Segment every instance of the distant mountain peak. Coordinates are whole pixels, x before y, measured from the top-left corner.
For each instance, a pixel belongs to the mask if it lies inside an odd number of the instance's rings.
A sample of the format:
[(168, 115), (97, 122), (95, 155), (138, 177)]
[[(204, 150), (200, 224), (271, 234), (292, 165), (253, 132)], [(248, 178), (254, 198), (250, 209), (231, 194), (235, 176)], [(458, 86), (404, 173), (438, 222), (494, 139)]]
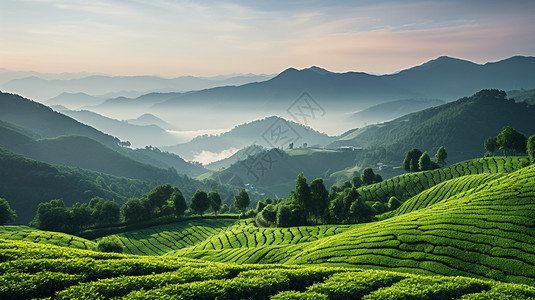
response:
[(305, 69), (303, 69), (303, 71), (308, 70), (306, 71), (311, 71), (321, 75), (329, 74), (334, 73), (323, 68), (315, 66), (313, 66)]

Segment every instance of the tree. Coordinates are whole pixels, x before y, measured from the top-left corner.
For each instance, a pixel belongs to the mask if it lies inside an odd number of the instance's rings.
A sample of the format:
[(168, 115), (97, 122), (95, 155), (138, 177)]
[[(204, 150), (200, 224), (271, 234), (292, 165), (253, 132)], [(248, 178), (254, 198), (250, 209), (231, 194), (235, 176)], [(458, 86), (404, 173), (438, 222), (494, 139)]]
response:
[(534, 164), (535, 164), (535, 135), (531, 135), (533, 136), (530, 136), (527, 142), (527, 153), (531, 163)]
[(161, 185), (154, 188), (147, 194), (148, 201), (147, 204), (150, 211), (152, 215), (157, 215), (161, 214), (162, 208), (167, 202), (171, 197), (172, 193), (175, 191), (171, 185), (165, 184), (166, 185)]
[(484, 147), (487, 151), (487, 157), (489, 156), (493, 156), (494, 154), (495, 149), (499, 148), (498, 147), (497, 142), (497, 137), (489, 137), (484, 143)]
[(248, 194), (245, 189), (241, 189), (239, 193), (235, 196), (234, 205), (236, 208), (244, 214), (248, 207), (250, 203), (250, 199)]
[(193, 196), (191, 200), (190, 207), (193, 211), (198, 213), (202, 216), (204, 211), (208, 209), (210, 205), (210, 204), (207, 193), (198, 189)]
[(305, 214), (302, 207), (293, 203), (292, 205), (279, 205), (276, 216), (277, 227), (287, 227), (303, 225), (305, 222), (306, 224)]
[(31, 224), (42, 230), (58, 231), (63, 232), (67, 231), (66, 225), (69, 221), (69, 212), (65, 206), (64, 201), (60, 199), (58, 200), (56, 199), (49, 202), (41, 202), (38, 206), (36, 215)]
[(381, 177), (379, 174), (375, 174), (375, 180), (374, 178), (375, 183), (378, 183), (383, 181), (382, 175)]
[(85, 228), (95, 223), (92, 216), (92, 210), (87, 203), (77, 203), (72, 206), (70, 210), (72, 219), (71, 223), (74, 232), (78, 232)]
[(371, 207), (365, 203), (360, 199), (356, 199), (351, 205), (349, 211), (352, 217), (355, 218), (358, 223), (368, 222), (371, 221), (373, 214), (374, 216), (374, 211), (372, 207)]
[(303, 207), (306, 211), (310, 210), (311, 206), (311, 193), (310, 188), (307, 183), (305, 176), (301, 173), (300, 173), (297, 178), (296, 182), (295, 191), (295, 199), (298, 204)]
[(111, 200), (106, 200), (100, 197), (95, 197), (90, 200), (89, 205), (90, 209), (92, 209), (92, 217), (96, 224), (103, 225), (118, 223), (120, 219), (120, 208), (116, 202)]
[(351, 185), (352, 183), (353, 187), (357, 188), (361, 187), (363, 182), (362, 181), (360, 176), (354, 175), (356, 176), (353, 176), (351, 180)]
[(171, 195), (170, 200), (173, 204), (174, 209), (177, 216), (182, 216), (187, 209), (187, 204), (183, 195), (180, 190), (179, 190), (175, 188), (174, 192)]
[(437, 151), (437, 152), (435, 155), (435, 162), (441, 167), (442, 167), (446, 164), (446, 160), (448, 155), (444, 147), (442, 145)]
[(130, 198), (130, 199), (121, 206), (121, 213), (123, 217), (126, 222), (136, 222), (145, 220), (150, 217), (150, 213), (147, 208), (146, 208), (142, 199), (136, 198)]
[(525, 152), (526, 148), (527, 140), (524, 134), (519, 132), (510, 126), (505, 126), (502, 130), (497, 137), (497, 145), (499, 149), (503, 151), (505, 157), (509, 153), (521, 153)]
[(256, 206), (256, 210), (258, 213), (262, 212), (262, 210), (266, 207), (266, 203), (262, 201), (258, 201)]
[(0, 198), (0, 226), (15, 220), (17, 216), (15, 211), (11, 209), (9, 204), (7, 200), (3, 198)]
[(217, 219), (217, 214), (218, 212), (221, 208), (221, 200), (220, 196), (217, 191), (213, 191), (209, 193), (208, 196), (210, 203), (210, 208), (213, 210), (216, 217)]
[(431, 168), (431, 161), (427, 151), (423, 153), (419, 159), (418, 166), (419, 166), (419, 170), (423, 171), (430, 170)]
[(369, 185), (374, 183), (375, 181), (375, 175), (372, 168), (368, 167), (369, 168), (364, 169), (361, 176), (361, 179), (364, 185)]
[(407, 171), (408, 172), (416, 172), (420, 171), (419, 168), (419, 160), (422, 154), (423, 154), (419, 149), (415, 148), (414, 148), (407, 152), (407, 153), (405, 158), (403, 162), (403, 169)]
[(264, 220), (270, 223), (276, 223), (277, 221), (277, 216), (278, 206), (272, 204), (268, 204), (262, 211), (261, 213)]
[(310, 187), (311, 196), (312, 210), (315, 215), (317, 221), (317, 217), (321, 217), (329, 204), (329, 194), (324, 185), (322, 178), (317, 178), (312, 181)]

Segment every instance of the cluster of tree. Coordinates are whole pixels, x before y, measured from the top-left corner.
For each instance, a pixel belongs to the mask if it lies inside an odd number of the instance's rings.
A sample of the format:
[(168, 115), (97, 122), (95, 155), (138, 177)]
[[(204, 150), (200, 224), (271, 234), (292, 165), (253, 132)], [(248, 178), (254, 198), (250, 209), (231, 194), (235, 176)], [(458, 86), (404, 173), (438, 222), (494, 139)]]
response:
[(0, 198), (0, 226), (13, 221), (17, 218), (16, 211), (12, 210), (7, 200), (3, 198)]
[(134, 223), (149, 219), (174, 215), (179, 216), (183, 215), (187, 208), (187, 205), (184, 197), (182, 193), (179, 189), (168, 184), (164, 184), (156, 187), (146, 194), (139, 198), (135, 197), (130, 199), (121, 206), (121, 214), (125, 222)]
[(362, 201), (357, 190), (363, 183), (370, 184), (376, 182), (376, 177), (371, 168), (362, 174), (363, 179), (355, 176), (352, 181), (355, 185), (348, 181), (343, 184), (342, 187), (332, 186), (330, 194), (326, 189), (322, 179), (318, 178), (314, 180), (308, 186), (305, 176), (301, 173), (297, 177), (295, 190), (285, 199), (274, 201), (266, 205), (262, 204), (262, 209), (259, 210), (261, 219), (269, 224), (275, 224), (279, 227), (284, 227), (304, 225), (311, 222), (332, 224), (370, 222), (377, 210), (369, 204)]
[[(502, 130), (498, 135), (493, 137), (489, 137), (484, 143), (484, 147), (487, 151), (485, 154), (486, 157), (494, 156), (495, 149), (499, 149), (503, 152), (504, 156), (511, 155), (516, 155), (522, 153), (528, 153), (533, 152), (533, 135), (529, 138), (532, 142), (528, 144), (528, 140), (524, 134), (516, 130), (510, 126), (505, 126)], [(532, 153), (530, 157), (534, 156)]]
[(57, 231), (69, 233), (76, 233), (87, 227), (98, 225), (106, 225), (118, 223), (121, 218), (119, 205), (114, 201), (104, 199), (99, 197), (95, 197), (88, 203), (77, 203), (70, 207), (65, 206), (65, 203), (60, 199), (51, 200), (50, 202), (43, 202), (39, 204), (35, 219), (29, 224), (43, 230)]
[[(178, 188), (165, 184), (156, 187), (149, 192), (140, 197), (131, 198), (120, 207), (116, 202), (98, 197), (93, 198), (89, 203), (78, 203), (68, 208), (62, 200), (53, 200), (49, 202), (43, 202), (39, 204), (36, 215), (31, 225), (40, 229), (72, 233), (76, 233), (93, 226), (105, 226), (122, 222), (133, 223), (142, 222), (150, 219), (173, 216), (182, 217), (188, 208), (186, 201), (182, 193)], [(191, 200), (190, 211), (202, 215), (206, 210), (210, 209), (216, 214), (221, 211), (225, 212), (229, 210), (228, 205), (221, 205), (221, 198), (218, 192), (213, 191), (208, 194), (201, 190), (197, 190)], [(250, 201), (247, 191), (243, 190), (235, 196), (235, 206), (244, 213)], [(3, 203), (0, 198), (0, 210)]]
[(436, 160), (432, 161), (427, 151), (422, 153), (422, 151), (416, 148), (414, 148), (408, 151), (403, 162), (402, 168), (408, 172), (416, 172), (436, 169), (445, 165), (447, 157), (447, 153), (444, 147), (440, 147), (435, 155), (435, 159)]

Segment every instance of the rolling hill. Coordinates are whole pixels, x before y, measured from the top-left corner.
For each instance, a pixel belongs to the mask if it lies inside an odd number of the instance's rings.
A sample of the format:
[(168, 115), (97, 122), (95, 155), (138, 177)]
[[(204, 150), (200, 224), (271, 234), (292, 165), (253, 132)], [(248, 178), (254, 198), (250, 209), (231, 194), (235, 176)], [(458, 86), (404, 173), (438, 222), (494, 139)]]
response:
[[(253, 220), (191, 220), (111, 235), (122, 244), (123, 252), (141, 255), (101, 253), (90, 251), (96, 242), (66, 235), (13, 226), (0, 227), (0, 280), (18, 288), (0, 289), (0, 295), (5, 299), (27, 297), (93, 297), (131, 299), (158, 299), (163, 297), (220, 298), (323, 299), (341, 299), (354, 298), (375, 299), (528, 299), (535, 296), (534, 248), (535, 204), (535, 164), (521, 168), (523, 158), (509, 157), (470, 161), (450, 168), (450, 172), (457, 172), (459, 176), (429, 187), (416, 180), (403, 180), (413, 185), (406, 190), (415, 190), (420, 186), (426, 187), (400, 207), (397, 214), (385, 220), (360, 224), (307, 226), (284, 228), (262, 228), (255, 225)], [(429, 177), (422, 172), (412, 175)]]
[[(17, 211), (18, 218), (15, 222), (19, 224), (27, 224), (35, 215), (37, 206), (40, 202), (49, 201), (53, 199), (63, 199), (66, 205), (70, 206), (77, 202), (87, 202), (92, 198), (97, 196), (122, 202), (129, 198), (146, 192), (154, 185), (143, 181), (117, 177), (106, 174), (73, 168), (56, 166), (26, 158), (21, 155), (15, 154), (4, 149), (0, 148), (0, 197), (7, 199), (13, 209)], [(102, 178), (101, 183), (97, 183), (98, 176)]]
[(271, 116), (266, 118), (238, 125), (231, 130), (218, 135), (207, 135), (199, 136), (186, 143), (171, 146), (159, 147), (163, 150), (175, 153), (184, 158), (190, 160), (195, 160), (196, 155), (200, 155), (202, 151), (218, 153), (231, 149), (237, 150), (252, 145), (257, 145), (270, 148), (288, 147), (291, 142), (297, 147), (307, 142), (308, 146), (321, 145), (325, 145), (334, 139), (309, 127), (275, 116)]
[(76, 135), (89, 137), (110, 147), (117, 147), (118, 139), (112, 136), (103, 133), (89, 126), (80, 123), (67, 116), (57, 112), (46, 106), (17, 95), (0, 92), (0, 120), (8, 122), (27, 129), (38, 134), (44, 138), (53, 138), (64, 135)]
[(169, 133), (165, 130), (154, 124), (140, 125), (125, 121), (121, 121), (103, 116), (93, 112), (85, 110), (77, 111), (68, 110), (60, 112), (80, 122), (88, 125), (101, 131), (115, 136), (124, 141), (129, 141), (134, 148), (142, 148), (149, 145), (158, 146), (167, 146), (176, 144), (183, 141), (183, 140)]
[(98, 96), (94, 96), (90, 95), (80, 92), (76, 93), (71, 93), (65, 92), (56, 96), (45, 101), (44, 102), (45, 105), (50, 106), (59, 105), (67, 107), (68, 109), (75, 110), (85, 106), (97, 105), (101, 103), (107, 99)]
[(219, 178), (224, 178), (228, 180), (232, 178), (268, 193), (268, 197), (286, 197), (291, 190), (295, 187), (295, 179), (299, 173), (303, 172), (305, 176), (311, 180), (321, 177), (327, 178), (332, 172), (355, 166), (355, 158), (357, 154), (352, 151), (343, 151), (307, 148), (283, 151), (279, 149), (274, 149), (251, 152), (247, 158), (234, 162), (227, 168), (213, 172), (208, 178), (216, 180)]
[[(31, 155), (36, 158), (40, 155), (50, 158), (56, 156), (54, 162), (59, 164), (57, 154), (51, 153), (38, 154), (32, 148), (30, 139), (37, 140), (43, 138), (49, 138), (48, 144), (52, 143), (50, 139), (67, 136), (77, 136), (86, 137), (96, 141), (93, 145), (101, 143), (107, 147), (96, 146), (91, 148), (95, 150), (99, 149), (102, 152), (85, 152), (88, 159), (97, 160), (100, 155), (108, 157), (112, 155), (119, 157), (127, 156), (129, 160), (121, 159), (121, 161), (139, 165), (140, 163), (151, 165), (153, 169), (162, 168), (166, 170), (173, 166), (179, 174), (187, 174), (195, 177), (207, 171), (201, 166), (189, 163), (176, 155), (159, 151), (151, 147), (134, 150), (119, 146), (119, 139), (77, 121), (70, 117), (55, 111), (43, 105), (16, 95), (0, 93), (0, 130), (6, 139), (0, 140), (0, 147), (4, 147), (14, 152)], [(58, 144), (52, 147), (78, 147), (72, 143), (65, 143), (69, 140), (61, 139), (54, 142), (63, 141), (63, 145)], [(105, 166), (98, 163), (90, 169), (98, 169)], [(65, 152), (74, 151), (71, 156), (75, 154), (74, 148), (63, 148)], [(131, 174), (128, 176), (138, 178), (141, 174)], [(116, 124), (112, 119), (111, 124)]]
[(161, 128), (168, 130), (178, 130), (175, 126), (159, 118), (152, 114), (144, 114), (136, 118), (127, 120), (128, 123), (138, 125), (156, 125), (160, 127)]
[(453, 102), (407, 115), (392, 121), (377, 125), (372, 125), (349, 132), (327, 146), (331, 147), (348, 146), (371, 147), (384, 147), (391, 156), (401, 162), (406, 152), (413, 148), (418, 148), (431, 154), (435, 153), (440, 146), (444, 146), (448, 153), (448, 161), (452, 163), (469, 159), (480, 156), (484, 153), (483, 143), (489, 136), (495, 136), (507, 125), (511, 126), (528, 136), (535, 134), (535, 125), (532, 121), (535, 115), (535, 106), (529, 106), (525, 103), (515, 103), (515, 101), (506, 99), (505, 92), (494, 90), (483, 90), (470, 97), (465, 97)]
[(444, 104), (444, 101), (436, 99), (404, 99), (402, 100), (398, 100), (376, 105), (351, 115), (348, 119), (356, 127), (362, 127), (367, 125), (365, 124), (370, 124), (379, 123), (392, 120), (408, 114)]
[(181, 258), (163, 257), (159, 259), (119, 254), (105, 253), (20, 241), (0, 240), (1, 254), (0, 279), (4, 283), (0, 289), (0, 296), (4, 299), (23, 299), (52, 297), (66, 299), (76, 298), (125, 299), (314, 299), (403, 299), (411, 298), (424, 299), (528, 299), (535, 296), (535, 290), (532, 286), (461, 277), (433, 277), (394, 272), (348, 268), (334, 268), (309, 266), (257, 265), (241, 265), (217, 263)]

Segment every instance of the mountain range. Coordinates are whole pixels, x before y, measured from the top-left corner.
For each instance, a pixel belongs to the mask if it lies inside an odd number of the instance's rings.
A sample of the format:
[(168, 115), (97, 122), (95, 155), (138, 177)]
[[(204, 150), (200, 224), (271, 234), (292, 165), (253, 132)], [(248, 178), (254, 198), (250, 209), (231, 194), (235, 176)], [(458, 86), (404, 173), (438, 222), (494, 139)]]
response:
[(478, 64), (464, 60), (443, 56), (420, 65), (391, 75), (373, 75), (355, 72), (335, 73), (316, 67), (300, 70), (289, 68), (273, 78), (262, 82), (251, 83), (236, 87), (221, 87), (177, 95), (161, 103), (155, 105), (154, 108), (166, 108), (195, 103), (206, 103), (225, 106), (238, 102), (243, 104), (272, 105), (282, 102), (286, 107), (306, 91), (321, 104), (336, 107), (336, 103), (343, 102), (343, 107), (357, 109), (389, 101), (411, 98), (430, 98), (451, 101), (486, 88), (509, 90), (535, 87), (535, 79), (531, 74), (535, 66), (535, 57), (526, 57), (518, 56), (491, 63)]
[(269, 75), (259, 75), (247, 74), (245, 75), (237, 75), (233, 77), (224, 77), (206, 78), (190, 76), (186, 76), (174, 78), (165, 78), (154, 76), (121, 76), (93, 75), (81, 78), (63, 79), (45, 79), (37, 76), (33, 76), (11, 80), (0, 85), (0, 89), (22, 95), (29, 98), (44, 101), (65, 92), (74, 93), (82, 92), (91, 95), (102, 95), (110, 92), (129, 91), (146, 91), (166, 89), (172, 88), (177, 91), (184, 91), (197, 90), (226, 85), (239, 85), (256, 81), (263, 81), (272, 77)]

